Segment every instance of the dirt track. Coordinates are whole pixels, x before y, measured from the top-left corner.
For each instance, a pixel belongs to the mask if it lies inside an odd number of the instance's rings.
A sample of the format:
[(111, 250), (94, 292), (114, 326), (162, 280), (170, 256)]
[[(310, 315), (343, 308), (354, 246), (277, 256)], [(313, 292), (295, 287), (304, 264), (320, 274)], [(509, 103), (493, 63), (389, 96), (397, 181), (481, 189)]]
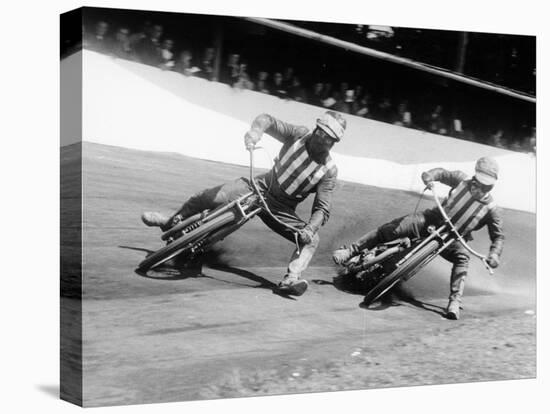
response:
[[(408, 284), (416, 302), (397, 302), (385, 309), (369, 312), (358, 307), (362, 297), (342, 291), (332, 283), (335, 275), (328, 253), (334, 247), (356, 237), (380, 223), (413, 210), (418, 198), (412, 194), (346, 183), (340, 185), (330, 221), (322, 231), (319, 251), (305, 276), (311, 283), (307, 294), (294, 301), (272, 294), (271, 287), (281, 278), (293, 246), (267, 230), (258, 219), (246, 225), (239, 233), (226, 238), (210, 256), (202, 269), (186, 270), (168, 269), (143, 277), (134, 272), (137, 263), (149, 252), (161, 246), (157, 231), (143, 227), (138, 217), (143, 210), (157, 209), (171, 211), (196, 190), (247, 174), (246, 168), (196, 160), (173, 154), (152, 153), (84, 143), (84, 305), (84, 397), (86, 406), (184, 400), (288, 392), (315, 391), (534, 377), (535, 373), (535, 268), (535, 217), (531, 214), (505, 210), (507, 239), (504, 259), (497, 276), (491, 279), (475, 261), (467, 285), (463, 319), (453, 323), (440, 316), (446, 301), (450, 266), (439, 258)], [(472, 246), (484, 252), (487, 247), (487, 235), (479, 234)], [(309, 203), (298, 211), (307, 218)]]

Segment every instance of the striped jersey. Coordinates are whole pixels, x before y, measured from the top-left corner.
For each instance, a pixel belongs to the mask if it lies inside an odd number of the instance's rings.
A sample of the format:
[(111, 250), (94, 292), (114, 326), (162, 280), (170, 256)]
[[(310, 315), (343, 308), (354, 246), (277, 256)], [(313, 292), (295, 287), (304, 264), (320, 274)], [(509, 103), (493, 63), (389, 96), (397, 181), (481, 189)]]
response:
[(451, 221), (460, 233), (466, 235), (476, 228), (476, 227), (489, 211), (496, 206), (489, 195), (483, 200), (478, 200), (473, 197), (470, 191), (470, 180), (464, 180), (459, 183), (452, 191), (444, 204), (444, 208)]
[(307, 151), (306, 145), (307, 135), (296, 140), (290, 145), (283, 146), (279, 155), (275, 162), (273, 170), (278, 184), (280, 188), (287, 196), (297, 199), (303, 199), (311, 192), (320, 181), (330, 170), (336, 168), (333, 161), (329, 155), (324, 164), (319, 164), (310, 157)]

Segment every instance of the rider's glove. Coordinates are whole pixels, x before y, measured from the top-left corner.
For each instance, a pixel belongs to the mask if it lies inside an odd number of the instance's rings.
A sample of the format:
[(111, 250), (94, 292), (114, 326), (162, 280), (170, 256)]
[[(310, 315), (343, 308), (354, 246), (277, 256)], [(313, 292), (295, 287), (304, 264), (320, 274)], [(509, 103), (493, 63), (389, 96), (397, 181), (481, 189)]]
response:
[(500, 262), (499, 257), (496, 253), (490, 253), (488, 257), (487, 258), (487, 264), (493, 269), (498, 267)]
[(428, 172), (423, 172), (421, 176), (422, 180), (426, 186), (427, 187), (431, 189), (433, 186), (434, 179), (432, 175)]
[(299, 239), (302, 244), (306, 244), (306, 245), (311, 243), (315, 235), (315, 233), (311, 227), (307, 225), (299, 232)]
[(255, 144), (259, 142), (262, 135), (262, 132), (256, 129), (251, 129), (245, 134), (244, 139), (245, 147), (248, 149), (252, 149), (255, 145)]
[(359, 248), (358, 250), (355, 244), (351, 244), (349, 248), (345, 246), (343, 246), (334, 251), (332, 256), (333, 260), (336, 264), (341, 265), (346, 262), (351, 258), (359, 253)]

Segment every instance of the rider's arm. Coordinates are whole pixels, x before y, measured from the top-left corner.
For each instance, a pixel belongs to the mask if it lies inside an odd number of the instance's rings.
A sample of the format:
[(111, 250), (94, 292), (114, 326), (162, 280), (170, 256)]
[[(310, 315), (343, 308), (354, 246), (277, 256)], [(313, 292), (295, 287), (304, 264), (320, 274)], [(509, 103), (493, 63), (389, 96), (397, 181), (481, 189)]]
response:
[(312, 207), (312, 211), (310, 220), (308, 224), (315, 233), (329, 220), (332, 203), (332, 194), (336, 186), (337, 170), (335, 166), (321, 179), (317, 186), (316, 195)]
[(487, 225), (489, 236), (491, 243), (489, 254), (495, 254), (500, 257), (503, 249), (504, 237), (503, 224), (502, 213), (501, 209), (497, 207), (492, 207), (489, 211), (485, 216), (480, 222), (480, 225)]
[(276, 139), (284, 143), (290, 140), (294, 140), (308, 133), (307, 127), (299, 126), (284, 122), (269, 115), (264, 113), (256, 117), (252, 123), (251, 130), (261, 136), (264, 132), (270, 135)]
[(468, 175), (461, 171), (450, 171), (443, 168), (435, 168), (422, 173), (422, 180), (426, 183), (432, 181), (437, 181), (449, 186), (453, 188), (457, 186), (461, 182), (467, 179)]

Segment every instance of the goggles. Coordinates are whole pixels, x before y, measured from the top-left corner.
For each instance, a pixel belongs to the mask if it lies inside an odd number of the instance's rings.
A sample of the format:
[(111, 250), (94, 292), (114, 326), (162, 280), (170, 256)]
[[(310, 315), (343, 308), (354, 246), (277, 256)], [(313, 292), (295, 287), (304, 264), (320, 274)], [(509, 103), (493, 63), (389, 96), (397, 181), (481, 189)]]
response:
[(494, 185), (491, 185), (483, 184), (476, 179), (475, 177), (476, 176), (472, 177), (471, 184), (473, 188), (476, 188), (480, 190), (485, 193), (487, 193), (491, 191), (493, 189)]

